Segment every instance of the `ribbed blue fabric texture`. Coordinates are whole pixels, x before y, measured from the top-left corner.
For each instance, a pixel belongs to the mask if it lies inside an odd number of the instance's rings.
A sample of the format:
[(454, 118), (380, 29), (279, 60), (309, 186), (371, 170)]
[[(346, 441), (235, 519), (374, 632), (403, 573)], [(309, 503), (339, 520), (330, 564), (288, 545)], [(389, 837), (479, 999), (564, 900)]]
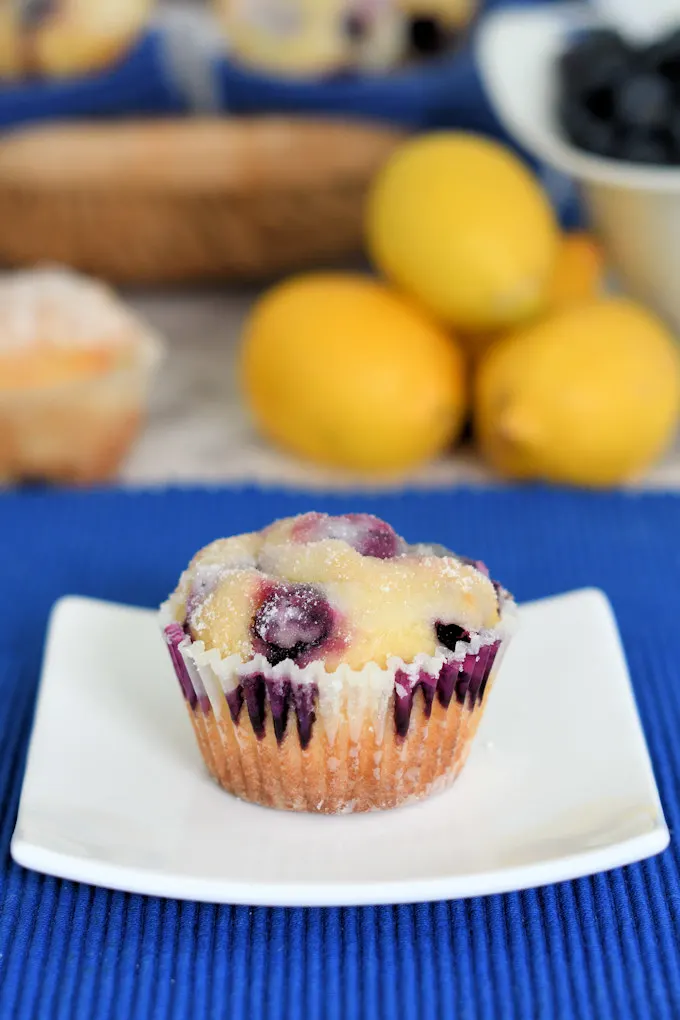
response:
[(181, 568), (200, 545), (221, 535), (259, 527), (273, 518), (314, 508), (335, 512), (364, 509), (389, 519), (407, 538), (434, 540), (487, 561), (498, 576), (523, 600), (585, 585), (602, 586), (616, 609), (669, 824), (676, 828), (680, 802), (680, 499), (671, 496), (593, 495), (533, 489), (348, 498), (240, 490), (151, 494), (30, 494), (0, 497), (0, 615), (3, 621), (0, 682), (0, 1018), (151, 1020), (189, 1018), (425, 1020), (448, 1017), (528, 1020), (532, 1018), (677, 1018), (680, 1014), (680, 886), (676, 846), (654, 860), (611, 873), (539, 890), (460, 902), (358, 909), (253, 909), (183, 903), (115, 893), (28, 873), (9, 861), (9, 842), (15, 819), (47, 615), (57, 596), (75, 593), (153, 606), (171, 589)]

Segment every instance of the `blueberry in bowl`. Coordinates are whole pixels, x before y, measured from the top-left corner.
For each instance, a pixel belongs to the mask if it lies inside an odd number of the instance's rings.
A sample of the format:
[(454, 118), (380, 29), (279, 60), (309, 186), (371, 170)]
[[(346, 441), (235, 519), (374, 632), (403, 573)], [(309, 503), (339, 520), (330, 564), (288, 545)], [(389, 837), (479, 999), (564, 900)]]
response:
[(409, 544), (387, 523), (366, 513), (331, 516), (314, 512), (276, 522), (261, 531), (219, 540), (197, 552), (161, 612), (162, 629), (193, 729), (209, 772), (225, 790), (248, 801), (281, 809), (334, 813), (389, 808), (448, 787), (463, 767), (515, 622), (515, 602), (480, 560), (463, 557), (436, 543)]
[(610, 28), (595, 28), (578, 34), (568, 45), (557, 62), (557, 110), (559, 123), (567, 137), (575, 146), (596, 155), (629, 162), (665, 166), (680, 166), (680, 139), (678, 131), (678, 105), (680, 101), (680, 28), (649, 45), (633, 45)]
[[(577, 184), (587, 219), (602, 241), (608, 265), (625, 291), (680, 329), (680, 164), (680, 31), (660, 35), (654, 43), (642, 45), (616, 35), (598, 21), (597, 5), (558, 3), (489, 11), (477, 30), (477, 53), (483, 83), (503, 127), (530, 156), (559, 174), (555, 181), (561, 189), (563, 177)], [(642, 3), (628, 8), (652, 30), (655, 4), (648, 11)], [(669, 114), (669, 88), (674, 102)]]

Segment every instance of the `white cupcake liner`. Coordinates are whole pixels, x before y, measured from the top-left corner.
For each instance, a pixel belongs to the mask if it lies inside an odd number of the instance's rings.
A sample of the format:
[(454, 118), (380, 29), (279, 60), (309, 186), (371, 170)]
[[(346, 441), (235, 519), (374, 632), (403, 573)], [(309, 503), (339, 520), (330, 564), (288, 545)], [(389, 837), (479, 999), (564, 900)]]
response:
[[(204, 713), (211, 709), (218, 721), (230, 714), (229, 696), (242, 687), (244, 679), (257, 677), (274, 687), (290, 684), (292, 688), (314, 687), (317, 692), (314, 714), (317, 722), (323, 726), (328, 743), (332, 743), (343, 715), (348, 719), (351, 740), (358, 740), (365, 722), (369, 720), (378, 741), (382, 742), (393, 696), (399, 699), (412, 698), (418, 684), (430, 688), (430, 698), (436, 697), (444, 667), (449, 666), (458, 673), (465, 664), (465, 676), (469, 678), (481, 674), (493, 646), (497, 646), (492, 662), (495, 672), (516, 625), (516, 605), (509, 597), (503, 602), (500, 621), (496, 627), (471, 634), (469, 642), (459, 641), (453, 652), (443, 648), (433, 655), (419, 653), (409, 663), (398, 657), (390, 657), (385, 668), (370, 662), (358, 671), (343, 664), (330, 673), (320, 660), (301, 667), (286, 659), (273, 667), (263, 655), (257, 654), (245, 662), (239, 655), (222, 656), (216, 649), (207, 649), (202, 641), (193, 641), (184, 633), (178, 618), (181, 600), (174, 595), (160, 609), (160, 621), (184, 695), (192, 708), (200, 707)], [(474, 699), (480, 688), (475, 679)], [(457, 689), (451, 697), (461, 699)], [(467, 698), (468, 691), (465, 687), (462, 697)]]

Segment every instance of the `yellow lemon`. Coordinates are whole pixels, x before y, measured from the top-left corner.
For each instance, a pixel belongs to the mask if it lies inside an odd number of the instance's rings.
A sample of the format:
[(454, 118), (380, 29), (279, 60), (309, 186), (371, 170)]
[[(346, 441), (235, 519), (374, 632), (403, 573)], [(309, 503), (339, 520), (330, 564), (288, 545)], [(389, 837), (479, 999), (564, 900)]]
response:
[(534, 316), (543, 308), (557, 253), (559, 233), (549, 201), (528, 169), (509, 150), (492, 141), (464, 133), (445, 132), (420, 137), (405, 143), (393, 154), (377, 177), (368, 200), (366, 226), (368, 246), (377, 266), (390, 279), (445, 322), (468, 332), (493, 330), (514, 325)]
[(585, 232), (572, 232), (564, 235), (560, 242), (556, 261), (548, 291), (547, 300), (550, 308), (558, 308), (597, 297), (603, 288), (604, 262), (603, 252), (596, 238)]
[[(604, 263), (603, 252), (596, 238), (585, 232), (565, 233), (559, 240), (557, 257), (548, 287), (546, 312), (569, 306), (582, 301), (593, 300), (603, 291), (604, 279)], [(473, 366), (493, 343), (507, 334), (508, 329), (485, 332), (461, 333), (458, 340)]]
[(494, 343), (479, 364), (475, 385), (475, 428), (483, 452), (502, 473), (516, 478), (541, 478), (557, 482), (597, 487), (619, 483), (646, 469), (671, 441), (677, 426), (680, 403), (680, 356), (675, 342), (661, 322), (641, 307), (626, 299), (602, 299), (557, 312)]
[(275, 442), (304, 457), (345, 468), (391, 472), (404, 469), (439, 453), (456, 437), (462, 425), (465, 406), (463, 357), (448, 335), (408, 301), (379, 282), (358, 275), (321, 273), (299, 276), (275, 287), (260, 300), (246, 325), (243, 340), (241, 369), (244, 392), (258, 426)]

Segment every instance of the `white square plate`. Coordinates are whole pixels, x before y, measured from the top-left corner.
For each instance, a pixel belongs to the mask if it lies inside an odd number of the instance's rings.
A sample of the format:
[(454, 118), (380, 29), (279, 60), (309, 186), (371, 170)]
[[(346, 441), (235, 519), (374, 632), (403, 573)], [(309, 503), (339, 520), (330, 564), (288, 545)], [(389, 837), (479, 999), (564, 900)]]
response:
[(451, 791), (420, 804), (385, 813), (336, 817), (295, 815), (245, 804), (220, 791), (204, 771), (153, 611), (76, 598), (63, 599), (53, 613), (12, 854), (17, 863), (56, 876), (135, 892), (228, 903), (280, 905), (327, 905), (419, 901), (501, 892), (568, 879), (630, 863), (662, 851), (669, 840), (613, 614), (602, 592), (586, 590), (530, 604), (521, 609), (521, 628), (508, 653), (466, 769)]

